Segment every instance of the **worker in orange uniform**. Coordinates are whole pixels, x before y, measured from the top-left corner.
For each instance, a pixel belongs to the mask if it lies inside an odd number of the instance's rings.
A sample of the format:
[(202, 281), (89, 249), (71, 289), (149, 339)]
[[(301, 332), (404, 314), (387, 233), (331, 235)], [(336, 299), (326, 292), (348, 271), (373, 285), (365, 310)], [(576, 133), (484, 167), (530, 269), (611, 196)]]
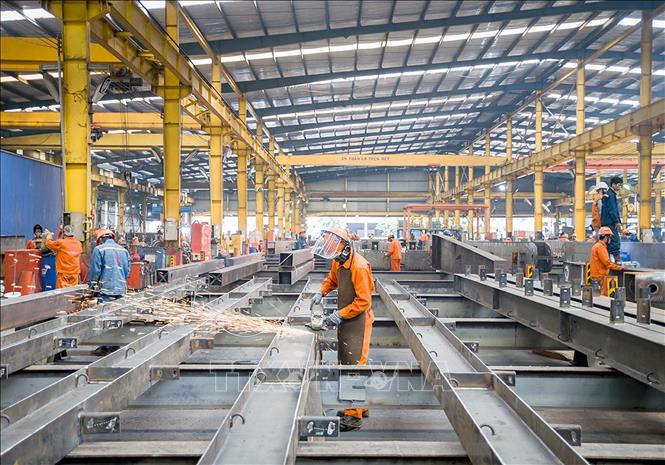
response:
[[(314, 254), (328, 260), (332, 260), (332, 267), (319, 292), (314, 295), (313, 300), (315, 304), (320, 303), (323, 297), (333, 290), (338, 289), (337, 302), (338, 310), (326, 317), (326, 327), (337, 327), (338, 347), (338, 362), (342, 365), (366, 365), (374, 317), (371, 307), (371, 296), (375, 289), (370, 265), (362, 256), (356, 253), (351, 246), (351, 238), (347, 231), (340, 228), (332, 228), (322, 232), (313, 248)], [(353, 408), (337, 412), (340, 417), (340, 430), (345, 431), (357, 430), (361, 427), (363, 417), (368, 415), (367, 408)]]
[(590, 264), (591, 280), (600, 280), (601, 286), (601, 295), (608, 296), (607, 279), (610, 270), (622, 270), (622, 266), (616, 264), (611, 261), (609, 256), (608, 245), (611, 241), (614, 234), (610, 227), (604, 226), (599, 229), (599, 238), (597, 243), (592, 247), (591, 252)]
[(80, 259), (82, 252), (82, 244), (74, 238), (74, 232), (70, 225), (60, 227), (55, 241), (51, 239), (50, 232), (47, 236), (44, 246), (57, 254), (55, 263), (57, 276), (56, 283), (56, 288), (63, 288), (75, 286), (79, 284), (80, 268)]
[(401, 244), (395, 238), (394, 234), (390, 234), (388, 237), (389, 247), (386, 256), (390, 258), (390, 271), (400, 271), (401, 264), (402, 250)]
[(41, 249), (43, 242), (43, 227), (39, 224), (35, 224), (33, 228), (33, 238), (29, 240), (26, 244), (26, 249)]
[(419, 237), (417, 246), (419, 250), (424, 250), (426, 246), (428, 239), (428, 235), (426, 231), (423, 231)]

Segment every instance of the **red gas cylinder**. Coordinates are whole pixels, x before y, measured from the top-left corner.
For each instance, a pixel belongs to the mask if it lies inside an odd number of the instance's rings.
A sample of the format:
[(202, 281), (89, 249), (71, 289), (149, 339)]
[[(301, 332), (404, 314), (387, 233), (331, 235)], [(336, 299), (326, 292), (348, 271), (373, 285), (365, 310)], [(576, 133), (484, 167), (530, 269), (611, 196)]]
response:
[(33, 249), (18, 249), (5, 251), (4, 268), (4, 284), (6, 292), (19, 292), (23, 295), (33, 294), (41, 291), (41, 251)]

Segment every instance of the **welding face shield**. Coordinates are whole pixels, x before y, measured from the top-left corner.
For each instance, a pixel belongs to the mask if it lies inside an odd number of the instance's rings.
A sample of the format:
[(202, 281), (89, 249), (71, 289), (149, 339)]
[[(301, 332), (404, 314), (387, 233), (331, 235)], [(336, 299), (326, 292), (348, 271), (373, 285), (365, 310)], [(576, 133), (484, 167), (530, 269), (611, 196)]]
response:
[(323, 230), (313, 247), (313, 253), (317, 256), (329, 260), (333, 259), (342, 264), (348, 259), (351, 253), (350, 239), (347, 232), (339, 228), (331, 228), (331, 230)]

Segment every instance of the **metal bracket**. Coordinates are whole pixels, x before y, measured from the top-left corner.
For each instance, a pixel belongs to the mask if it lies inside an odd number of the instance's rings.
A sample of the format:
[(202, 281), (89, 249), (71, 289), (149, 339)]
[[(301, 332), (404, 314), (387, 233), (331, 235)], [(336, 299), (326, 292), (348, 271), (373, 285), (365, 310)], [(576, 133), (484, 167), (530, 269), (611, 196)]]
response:
[(61, 338), (54, 338), (54, 349), (73, 349), (78, 347), (78, 339), (75, 337), (65, 337)]
[(456, 321), (448, 321), (443, 323), (446, 328), (454, 332), (456, 329)]
[(570, 307), (571, 301), (571, 288), (569, 287), (560, 287), (559, 303), (559, 307), (563, 308), (567, 308)]
[(0, 379), (4, 379), (8, 378), (8, 366), (6, 365), (0, 365)]
[(338, 399), (341, 401), (362, 402), (366, 402), (366, 390), (365, 381), (368, 377), (360, 374), (346, 374), (344, 375), (340, 375), (338, 394)]
[(527, 296), (533, 296), (534, 294), (534, 280), (531, 278), (527, 278), (529, 279), (524, 279), (524, 295)]
[(192, 351), (207, 349), (214, 349), (214, 338), (197, 338), (195, 339), (191, 339), (190, 343), (190, 347)]
[(427, 308), (428, 311), (434, 316), (438, 318), (439, 316), (439, 309), (435, 308)]
[(180, 378), (180, 366), (150, 366), (150, 379), (153, 383), (155, 381), (166, 380), (172, 380)]
[(340, 417), (311, 416), (298, 417), (299, 435), (301, 439), (311, 437), (339, 437), (339, 425)]
[(479, 350), (479, 342), (477, 341), (463, 341), (464, 345), (472, 351), (470, 352), (477, 353)]
[(573, 446), (582, 446), (582, 433), (580, 425), (568, 424), (553, 424), (552, 426), (555, 431), (568, 443)]
[(80, 420), (80, 428), (81, 434), (120, 433), (120, 413), (103, 412), (101, 413), (83, 413), (79, 416)]
[(113, 329), (118, 329), (123, 327), (123, 320), (121, 319), (103, 319), (102, 322), (102, 329), (106, 330)]
[(494, 373), (507, 385), (513, 387), (511, 386), (515, 386), (516, 382), (516, 372), (514, 371), (495, 371)]

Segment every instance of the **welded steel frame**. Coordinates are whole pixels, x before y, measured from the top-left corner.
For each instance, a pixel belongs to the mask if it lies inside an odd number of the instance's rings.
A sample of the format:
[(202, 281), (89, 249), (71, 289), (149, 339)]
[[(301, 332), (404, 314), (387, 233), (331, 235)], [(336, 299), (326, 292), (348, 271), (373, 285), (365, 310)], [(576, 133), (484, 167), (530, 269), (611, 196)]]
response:
[(453, 238), (447, 236), (437, 235), (432, 235), (432, 265), (435, 269), (444, 271), (450, 273), (463, 273), (465, 270), (465, 266), (471, 266), (473, 270), (477, 270), (479, 266), (483, 265), (488, 273), (496, 271), (500, 269), (506, 270), (508, 266), (508, 261), (503, 258)]
[[(481, 281), (477, 275), (464, 276), (458, 273), (455, 277), (455, 289), (462, 295), (503, 315), (529, 327), (538, 332), (561, 342), (571, 348), (584, 353), (591, 360), (597, 360), (661, 391), (665, 391), (665, 366), (662, 362), (665, 358), (665, 329), (657, 325), (640, 325), (626, 315), (626, 322), (622, 324), (611, 324), (606, 309), (585, 307), (577, 301), (571, 302), (571, 307), (559, 308), (558, 296), (543, 296), (541, 290), (537, 290), (534, 296), (524, 296), (524, 290), (510, 284), (502, 288), (493, 280)], [(627, 307), (634, 304), (626, 303)]]
[[(315, 334), (307, 331), (288, 332), (292, 320), (287, 317), (283, 323), (284, 332), (274, 337), (198, 462), (201, 465), (225, 463), (254, 463), (295, 464), (299, 436), (298, 418), (304, 414), (310, 379), (309, 368), (316, 363)], [(308, 307), (311, 296), (307, 298), (303, 292), (292, 308), (289, 315)], [(270, 447), (265, 447), (266, 442), (270, 442)]]
[(247, 256), (233, 257), (237, 258), (232, 265), (219, 270), (212, 271), (207, 273), (207, 278), (209, 286), (225, 286), (245, 277), (250, 276), (263, 270), (264, 266), (264, 262), (263, 257), (259, 254), (253, 254)]
[(530, 407), (523, 401), (460, 340), (422, 304), (394, 281), (389, 283), (379, 281), (376, 286), (380, 296), (409, 345), (425, 376), (457, 434), (472, 463), (478, 464), (495, 463), (508, 464), (541, 463), (584, 464), (588, 463)]
[[(1, 459), (3, 463), (56, 463), (81, 443), (87, 419), (118, 417), (115, 421), (122, 422), (120, 411), (155, 383), (154, 368), (176, 367), (202, 345), (197, 343), (196, 325), (169, 325), (154, 330), (133, 342), (10, 406), (0, 412), (3, 422)], [(230, 293), (217, 299), (209, 304), (213, 311), (225, 311), (246, 305), (250, 299), (259, 297), (271, 289), (271, 279), (265, 278), (243, 284)]]
[(156, 283), (168, 283), (173, 281), (190, 277), (197, 276), (217, 270), (222, 269), (225, 263), (223, 259), (215, 259), (207, 261), (197, 262), (170, 267), (161, 268), (156, 270)]

